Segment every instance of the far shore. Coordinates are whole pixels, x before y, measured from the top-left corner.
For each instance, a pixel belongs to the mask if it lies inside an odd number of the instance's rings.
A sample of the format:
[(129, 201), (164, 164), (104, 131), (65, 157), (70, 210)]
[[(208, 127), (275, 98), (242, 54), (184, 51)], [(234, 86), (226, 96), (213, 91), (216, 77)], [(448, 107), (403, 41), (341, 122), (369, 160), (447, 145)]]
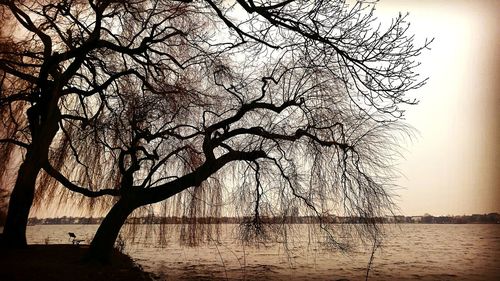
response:
[[(323, 222), (335, 224), (364, 224), (368, 223), (393, 224), (476, 224), (500, 224), (500, 214), (496, 213), (483, 214), (438, 216), (427, 215), (419, 216), (405, 216), (401, 215), (369, 218), (361, 217), (326, 216), (322, 218)], [(135, 217), (127, 219), (126, 223), (133, 224), (185, 224), (189, 223), (210, 224), (239, 224), (244, 222), (248, 218), (242, 217), (202, 217), (198, 218), (149, 216), (150, 217)], [(53, 218), (41, 218), (33, 217), (29, 219), (29, 225), (74, 224), (100, 224), (104, 217), (72, 217), (64, 216)], [(271, 224), (311, 224), (318, 223), (318, 219), (313, 216), (307, 216), (267, 217), (263, 216), (261, 221)]]

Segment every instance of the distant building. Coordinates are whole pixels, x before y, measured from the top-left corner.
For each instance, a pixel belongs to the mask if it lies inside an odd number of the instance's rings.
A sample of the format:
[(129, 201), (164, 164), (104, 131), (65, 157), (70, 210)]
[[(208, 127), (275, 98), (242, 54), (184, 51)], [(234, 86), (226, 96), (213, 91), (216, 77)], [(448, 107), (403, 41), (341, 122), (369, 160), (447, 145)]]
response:
[(411, 222), (414, 223), (421, 223), (422, 221), (422, 216), (412, 216), (411, 218)]

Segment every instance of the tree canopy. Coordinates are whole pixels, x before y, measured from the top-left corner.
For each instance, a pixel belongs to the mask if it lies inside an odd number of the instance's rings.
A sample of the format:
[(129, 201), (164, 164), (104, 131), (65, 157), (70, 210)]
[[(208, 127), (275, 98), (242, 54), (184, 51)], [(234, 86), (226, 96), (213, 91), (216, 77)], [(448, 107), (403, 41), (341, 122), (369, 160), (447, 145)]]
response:
[[(386, 26), (377, 24), (372, 4), (360, 2), (350, 5), (342, 1), (168, 1), (138, 0), (125, 2), (103, 1), (71, 1), (23, 4), (12, 0), (0, 2), (23, 29), (24, 36), (10, 36), (11, 43), (22, 47), (2, 53), (0, 64), (2, 79), (1, 112), (7, 129), (2, 137), (2, 146), (18, 145), (29, 150), (45, 147), (36, 153), (38, 166), (48, 172), (38, 186), (39, 198), (55, 198), (50, 192), (57, 181), (72, 191), (89, 197), (112, 196), (116, 202), (96, 235), (92, 248), (112, 242), (128, 215), (139, 207), (159, 202), (165, 204), (164, 210), (182, 211), (184, 215), (217, 217), (226, 202), (232, 202), (234, 214), (248, 218), (244, 226), (245, 239), (257, 239), (265, 234), (264, 216), (287, 217), (300, 214), (314, 216), (335, 243), (333, 228), (326, 227), (325, 217), (338, 214), (362, 217), (371, 226), (369, 218), (384, 215), (392, 210), (391, 187), (394, 177), (392, 166), (398, 155), (395, 133), (407, 131), (401, 121), (406, 105), (417, 103), (407, 92), (422, 86), (426, 81), (418, 78), (416, 58), (429, 42), (416, 47), (404, 16), (399, 16)], [(176, 194), (178, 199), (164, 201)]]

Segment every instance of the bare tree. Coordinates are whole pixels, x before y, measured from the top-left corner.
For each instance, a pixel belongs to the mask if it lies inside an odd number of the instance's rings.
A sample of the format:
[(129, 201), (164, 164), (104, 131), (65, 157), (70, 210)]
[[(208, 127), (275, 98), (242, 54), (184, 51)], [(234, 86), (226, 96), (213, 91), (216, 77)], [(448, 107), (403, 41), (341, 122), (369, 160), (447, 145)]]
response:
[[(9, 119), (8, 112), (3, 104), (0, 104), (0, 119), (2, 123), (2, 128), (8, 128), (5, 130), (0, 130), (0, 156), (1, 161), (0, 164), (0, 225), (4, 226), (7, 212), (9, 192), (6, 187), (10, 174), (8, 174), (9, 168), (13, 161), (7, 161), (7, 159), (13, 158), (13, 156), (17, 147), (6, 142), (5, 139), (12, 136), (8, 135), (16, 131), (19, 126), (19, 123), (11, 123), (7, 121)], [(0, 18), (3, 24), (0, 27), (0, 59), (7, 59), (12, 57), (9, 54), (15, 49), (15, 45), (10, 38), (9, 30), (13, 30), (12, 19), (4, 7), (0, 6)], [(7, 90), (6, 75), (4, 72), (0, 71), (1, 76), (0, 79), (0, 97), (3, 98)]]
[[(176, 68), (181, 68), (190, 63), (179, 59), (183, 57), (168, 53), (169, 47), (163, 47), (165, 41), (184, 36), (182, 32), (190, 32), (189, 28), (198, 28), (194, 25), (188, 26), (190, 20), (176, 17), (185, 13), (186, 4), (176, 1), (73, 1), (0, 1), (3, 17), (11, 17), (15, 22), (15, 32), (8, 38), (2, 38), (3, 42), (8, 42), (13, 48), (0, 50), (0, 72), (2, 93), (0, 100), (3, 127), (1, 131), (2, 163), (13, 163), (16, 158), (12, 145), (23, 148), (23, 159), (17, 173), (17, 179), (12, 190), (3, 238), (7, 246), (14, 247), (26, 245), (25, 231), (29, 211), (33, 201), (36, 179), (47, 158), (51, 144), (59, 130), (61, 120), (80, 120), (83, 126), (99, 114), (99, 107), (86, 106), (90, 103), (105, 102), (109, 93), (113, 91), (114, 82), (128, 76), (135, 76), (141, 85), (154, 91), (161, 90), (163, 86), (156, 83), (157, 77), (175, 77)], [(172, 24), (177, 18), (180, 22), (185, 21), (186, 30), (180, 31)], [(72, 149), (63, 142), (53, 146), (54, 151)], [(92, 196), (100, 195), (88, 190), (85, 194)], [(59, 151), (59, 155), (69, 155), (63, 151)], [(60, 159), (58, 165), (64, 164), (64, 159)], [(82, 115), (73, 115), (75, 111)], [(88, 111), (77, 111), (82, 108)]]
[[(266, 235), (265, 216), (289, 217), (292, 212), (314, 216), (335, 245), (334, 229), (327, 225), (327, 217), (337, 214), (358, 216), (364, 221), (370, 233), (377, 230), (371, 218), (382, 215), (391, 210), (390, 187), (394, 176), (391, 167), (397, 155), (394, 131), (406, 132), (400, 122), (404, 112), (402, 105), (416, 103), (406, 92), (424, 85), (415, 71), (415, 59), (428, 43), (416, 48), (402, 15), (386, 27), (376, 26), (371, 4), (357, 3), (350, 7), (342, 1), (239, 1), (233, 2), (205, 1), (165, 1), (178, 4), (184, 15), (196, 14), (196, 21), (181, 20), (174, 24), (174, 19), (167, 17), (152, 29), (172, 25), (181, 34), (159, 40), (166, 43), (142, 56), (122, 51), (130, 58), (119, 60), (109, 52), (120, 52), (125, 44), (105, 45), (99, 59), (118, 67), (128, 67), (132, 62), (152, 64), (155, 87), (150, 87), (145, 75), (134, 74), (126, 79), (115, 79), (104, 88), (113, 86), (92, 105), (89, 99), (78, 103), (71, 117), (98, 111), (92, 118), (66, 118), (62, 123), (61, 143), (68, 142), (72, 150), (64, 152), (67, 168), (45, 161), (40, 166), (71, 190), (90, 196), (113, 195), (117, 200), (98, 230), (90, 248), (91, 258), (106, 259), (125, 220), (137, 208), (160, 202), (174, 204), (169, 198), (188, 190), (191, 198), (188, 210), (192, 216), (216, 215), (221, 197), (235, 199), (237, 213), (246, 218), (243, 237), (249, 241)], [(103, 170), (112, 172), (104, 183), (116, 182), (111, 188), (102, 188)], [(128, 31), (123, 21), (106, 32), (114, 39), (112, 30)], [(160, 19), (164, 16), (154, 6), (150, 11)], [(203, 28), (185, 30), (186, 21), (188, 26), (202, 24)], [(133, 16), (127, 22), (136, 22), (140, 17)], [(157, 65), (166, 55), (168, 63)], [(107, 65), (99, 73), (110, 73)], [(65, 86), (79, 93), (74, 86)]]
[[(355, 216), (365, 223), (368, 235), (377, 231), (373, 218), (391, 211), (390, 187), (394, 176), (391, 166), (397, 157), (397, 144), (394, 138), (394, 131), (405, 132), (405, 127), (398, 122), (404, 111), (401, 105), (416, 103), (405, 94), (423, 85), (413, 70), (417, 65), (413, 60), (426, 45), (414, 48), (412, 37), (408, 37), (404, 17), (397, 18), (385, 29), (374, 27), (372, 11), (359, 3), (350, 9), (340, 2), (286, 1), (280, 4), (256, 4), (240, 1), (229, 8), (211, 1), (191, 4), (203, 15), (201, 22), (211, 22), (222, 34), (203, 41), (204, 53), (218, 55), (206, 56), (180, 71), (181, 82), (172, 93), (162, 95), (134, 87), (132, 82), (117, 88), (119, 98), (89, 126), (90, 134), (79, 130), (76, 135), (82, 133), (111, 158), (101, 158), (101, 163), (110, 163), (119, 173), (119, 197), (97, 232), (90, 249), (92, 258), (105, 259), (126, 218), (139, 207), (160, 202), (175, 205), (175, 200), (163, 201), (188, 189), (189, 204), (185, 205), (188, 214), (201, 215), (197, 210), (207, 208), (206, 216), (217, 215), (217, 207), (231, 199), (237, 202), (234, 212), (246, 218), (243, 228), (244, 239), (258, 239), (266, 234), (266, 217), (288, 217), (291, 213), (311, 216), (328, 235), (334, 245), (341, 246), (335, 238), (335, 229), (328, 225), (328, 218), (334, 214)], [(47, 172), (70, 186), (72, 181), (49, 167)], [(196, 40), (196, 34), (186, 40)]]

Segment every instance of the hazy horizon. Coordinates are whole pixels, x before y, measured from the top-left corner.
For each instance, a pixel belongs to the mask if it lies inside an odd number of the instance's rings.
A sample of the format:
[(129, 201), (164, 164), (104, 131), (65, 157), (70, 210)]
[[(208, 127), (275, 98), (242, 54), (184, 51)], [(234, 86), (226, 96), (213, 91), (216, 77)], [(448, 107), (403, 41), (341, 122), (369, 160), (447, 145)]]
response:
[[(486, 213), (479, 213), (461, 214), (457, 214), (437, 215), (428, 213), (420, 214), (414, 214), (410, 215), (402, 214), (395, 214), (394, 216), (416, 217), (429, 215), (435, 217), (445, 216), (458, 217), (463, 216), (482, 215), (486, 215), (494, 213), (499, 214), (500, 214), (499, 212), (490, 212)], [(103, 215), (97, 216), (85, 216), (87, 215), (79, 216), (66, 216), (68, 215), (54, 216), (55, 217), (50, 216), (44, 217), (30, 216), (30, 218), (45, 219), (60, 219), (64, 217), (69, 218), (87, 219), (92, 218), (103, 218), (107, 215), (104, 213)], [(166, 218), (180, 218), (183, 216), (166, 216)], [(229, 216), (223, 216), (221, 217), (230, 218), (239, 218), (241, 217)], [(394, 215), (388, 214), (384, 217), (391, 217)], [(144, 217), (148, 217), (148, 215), (143, 215), (145, 216), (138, 216), (139, 218)], [(346, 218), (349, 217), (354, 217), (352, 216), (345, 216)], [(300, 217), (308, 217), (306, 216), (297, 216)], [(159, 217), (163, 217), (161, 216), (156, 216)], [(0, 226), (1, 230), (2, 226)], [(338, 216), (341, 217), (343, 216)]]

